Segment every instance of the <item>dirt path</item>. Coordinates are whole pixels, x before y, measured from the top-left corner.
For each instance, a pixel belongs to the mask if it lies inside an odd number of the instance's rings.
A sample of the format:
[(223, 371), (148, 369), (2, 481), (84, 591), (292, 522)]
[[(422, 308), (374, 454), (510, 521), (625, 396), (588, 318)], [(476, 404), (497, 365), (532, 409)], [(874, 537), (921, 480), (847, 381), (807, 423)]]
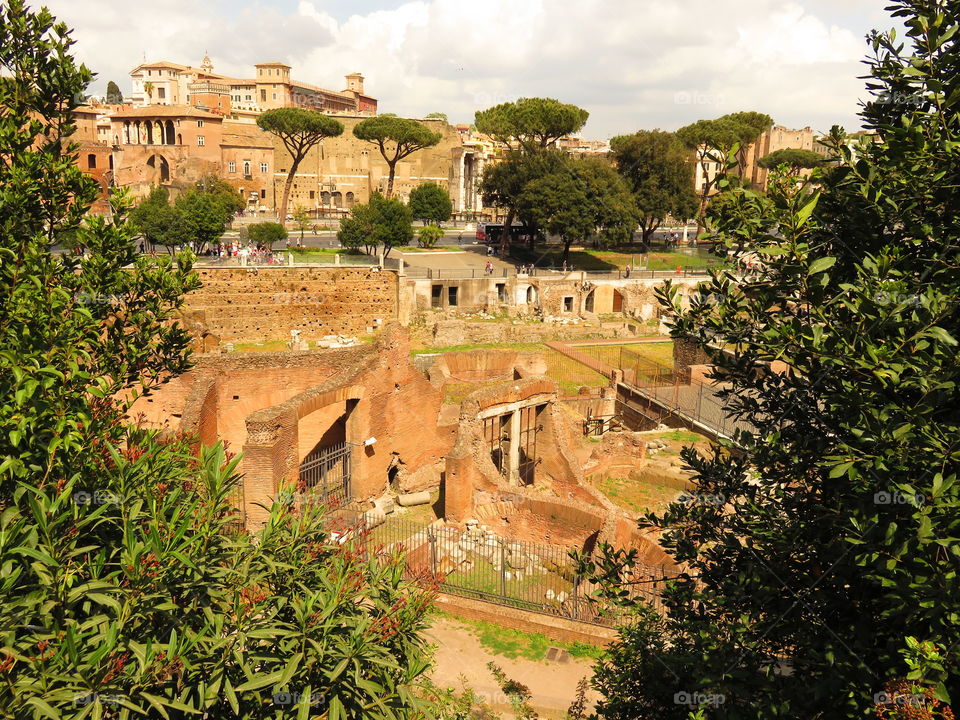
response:
[[(485, 699), (491, 708), (505, 717), (512, 717), (508, 700), (500, 691), (487, 667), (487, 663), (493, 661), (502, 668), (507, 677), (528, 686), (532, 693), (531, 704), (544, 719), (561, 719), (575, 697), (577, 685), (581, 678), (592, 676), (592, 661), (569, 658), (567, 662), (533, 661), (520, 658), (513, 659), (494, 654), (482, 646), (468, 627), (448, 618), (437, 618), (425, 636), (437, 646), (432, 678), (439, 686), (455, 688), (458, 692), (462, 689), (461, 676), (465, 676), (467, 684), (479, 695)], [(588, 692), (588, 706), (592, 706), (598, 697), (592, 690)]]

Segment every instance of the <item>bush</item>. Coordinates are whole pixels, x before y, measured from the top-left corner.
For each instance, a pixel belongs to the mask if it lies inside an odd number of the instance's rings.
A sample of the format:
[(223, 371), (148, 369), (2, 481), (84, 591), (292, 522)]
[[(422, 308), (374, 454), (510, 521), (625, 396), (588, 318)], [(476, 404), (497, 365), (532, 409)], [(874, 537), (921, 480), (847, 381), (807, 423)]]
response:
[(252, 243), (272, 249), (273, 244), (284, 240), (288, 237), (288, 233), (284, 226), (278, 223), (272, 222), (261, 222), (249, 226), (249, 237)]
[(442, 229), (433, 225), (430, 225), (419, 228), (417, 233), (419, 246), (423, 248), (431, 248), (435, 246), (438, 241), (444, 234)]

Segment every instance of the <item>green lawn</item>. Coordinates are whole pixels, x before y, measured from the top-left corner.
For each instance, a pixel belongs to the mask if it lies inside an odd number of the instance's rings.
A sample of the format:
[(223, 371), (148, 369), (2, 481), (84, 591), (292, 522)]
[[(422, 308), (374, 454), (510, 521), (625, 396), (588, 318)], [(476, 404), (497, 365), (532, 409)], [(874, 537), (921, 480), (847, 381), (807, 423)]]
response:
[(603, 648), (584, 643), (567, 643), (551, 639), (541, 633), (532, 633), (506, 628), (484, 621), (467, 620), (438, 610), (435, 615), (447, 618), (468, 628), (484, 648), (495, 654), (510, 658), (522, 658), (533, 661), (543, 661), (550, 647), (556, 647), (565, 650), (573, 657), (600, 660), (604, 654)]
[(626, 349), (632, 351), (649, 360), (668, 367), (673, 367), (673, 341), (651, 343), (636, 343), (621, 345), (600, 345), (580, 346), (579, 348), (588, 354), (614, 367), (620, 367), (620, 349)]
[(677, 489), (666, 485), (635, 481), (628, 478), (608, 477), (597, 484), (597, 488), (610, 500), (615, 504), (627, 510), (640, 514), (650, 511), (663, 511), (678, 494)]
[(461, 247), (453, 246), (437, 246), (430, 248), (426, 248), (406, 246), (394, 249), (404, 254), (411, 253), (420, 253), (443, 252), (465, 252)]
[[(575, 269), (590, 271), (614, 271), (621, 270), (630, 265), (637, 267), (643, 266), (650, 270), (674, 270), (677, 266), (686, 267), (696, 267), (720, 263), (722, 259), (711, 256), (709, 258), (685, 253), (669, 252), (653, 252), (646, 254), (639, 252), (604, 250), (580, 249), (570, 251), (568, 263)], [(531, 252), (529, 248), (514, 247), (511, 252), (516, 259), (527, 262), (534, 262), (539, 266), (549, 266), (558, 267), (562, 265), (562, 251), (554, 248), (547, 250), (538, 248)]]

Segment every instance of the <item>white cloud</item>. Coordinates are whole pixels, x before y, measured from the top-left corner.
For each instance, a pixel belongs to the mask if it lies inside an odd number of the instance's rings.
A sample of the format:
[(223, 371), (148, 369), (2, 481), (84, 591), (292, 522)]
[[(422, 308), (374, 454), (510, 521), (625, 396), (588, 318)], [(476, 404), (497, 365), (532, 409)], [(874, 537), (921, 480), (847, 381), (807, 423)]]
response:
[(872, 24), (891, 25), (892, 21), (877, 14), (875, 0), (689, 0), (665, 4), (660, 0), (456, 0), (413, 0), (385, 9), (334, 18), (322, 0), (302, 0), (295, 10), (285, 13), (257, 1), (240, 10), (225, 0), (202, 3), (180, 0), (125, 6), (122, 12), (100, 0), (45, 0), (52, 10), (77, 29), (78, 51), (101, 76), (129, 87), (128, 71), (144, 57), (196, 64), (207, 50), (219, 71), (249, 77), (254, 62), (281, 59), (292, 64), (297, 78), (340, 90), (344, 74), (358, 70), (367, 76), (367, 91), (380, 99), (381, 110), (414, 116), (443, 110), (455, 121), (469, 122), (477, 109), (519, 96), (548, 95), (586, 107), (592, 113), (586, 135), (603, 138), (645, 127), (674, 128), (698, 118), (743, 109), (764, 110), (782, 124), (826, 130), (833, 122), (856, 126), (857, 99), (864, 97), (861, 60), (867, 49), (862, 38)]

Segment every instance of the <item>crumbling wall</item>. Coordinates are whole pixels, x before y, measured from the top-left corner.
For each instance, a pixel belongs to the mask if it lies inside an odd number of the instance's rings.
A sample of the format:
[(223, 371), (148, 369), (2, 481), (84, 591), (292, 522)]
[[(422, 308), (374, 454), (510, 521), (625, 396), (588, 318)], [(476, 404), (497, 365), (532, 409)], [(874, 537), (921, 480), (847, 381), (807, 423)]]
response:
[(313, 341), (327, 335), (366, 335), (390, 320), (398, 318), (398, 278), (395, 272), (378, 268), (257, 266), (252, 268), (236, 267), (198, 268), (197, 273), (203, 286), (185, 297), (185, 318), (203, 333), (214, 336), (221, 342), (253, 342), (290, 340), (290, 330), (299, 330), (306, 341)]

